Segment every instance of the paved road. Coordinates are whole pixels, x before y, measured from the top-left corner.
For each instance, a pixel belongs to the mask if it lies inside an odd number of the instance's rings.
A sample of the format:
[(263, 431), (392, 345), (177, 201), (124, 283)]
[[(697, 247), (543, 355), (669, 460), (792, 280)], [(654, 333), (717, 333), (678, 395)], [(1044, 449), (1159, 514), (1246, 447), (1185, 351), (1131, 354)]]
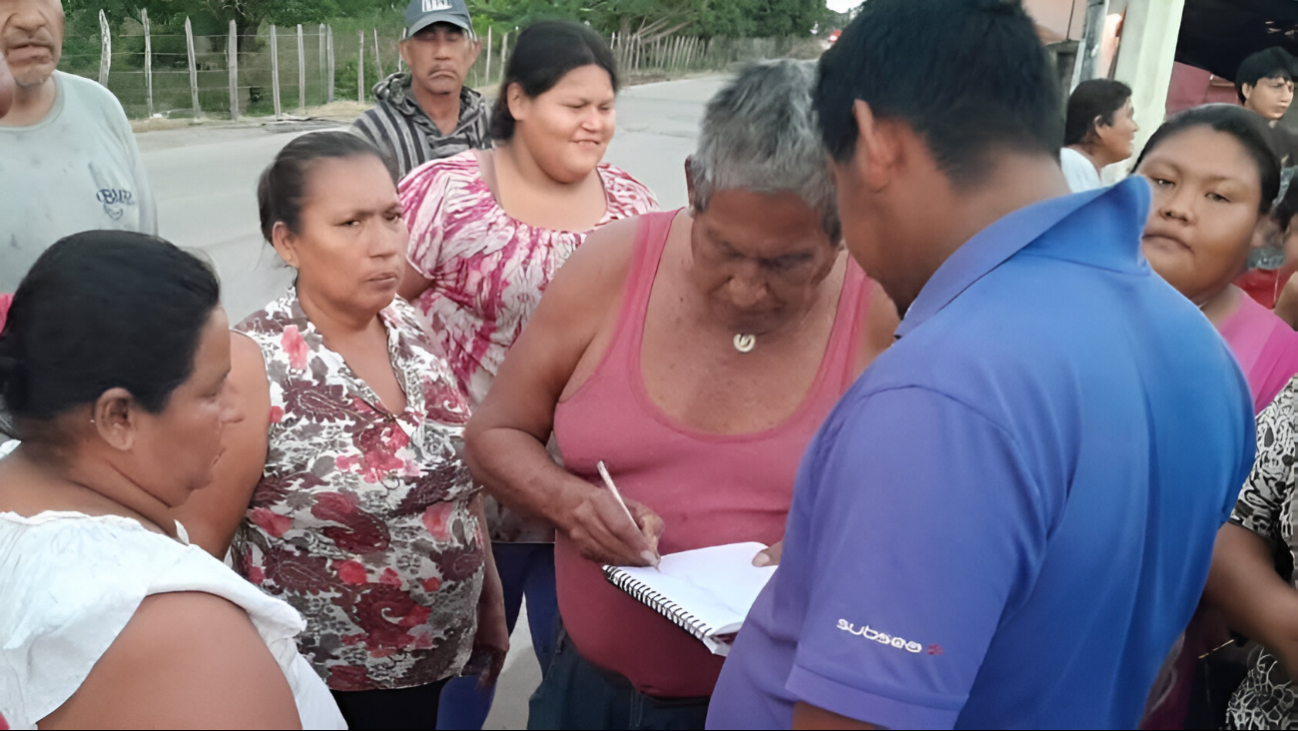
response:
[[(159, 207), (161, 235), (183, 246), (202, 248), (212, 259), (223, 279), (226, 306), (234, 322), (268, 302), (288, 282), (290, 275), (259, 234), (255, 192), (257, 177), (281, 147), (299, 133), (333, 125), (329, 123), (295, 124), (256, 128), (195, 128), (142, 134), (138, 138)], [(687, 201), (682, 164), (692, 149), (703, 104), (720, 87), (721, 79), (708, 78), (646, 85), (625, 90), (618, 103), (619, 128), (606, 159), (632, 173), (655, 190), (664, 207), (680, 207)]]
[[(267, 128), (199, 128), (142, 134), (138, 138), (159, 207), (161, 235), (183, 246), (201, 248), (214, 262), (222, 278), (226, 306), (234, 323), (272, 299), (290, 280), (290, 272), (260, 236), (255, 192), (257, 177), (281, 147), (299, 133), (334, 126), (330, 123), (284, 124)], [(705, 102), (721, 86), (722, 78), (707, 78), (637, 86), (623, 91), (618, 104), (619, 127), (606, 158), (652, 187), (665, 209), (687, 204), (683, 165), (695, 142), (697, 125)], [(495, 704), (485, 729), (520, 729), (526, 726), (527, 700), (541, 678), (534, 656), (524, 615), (513, 636), (513, 648), (498, 687)]]

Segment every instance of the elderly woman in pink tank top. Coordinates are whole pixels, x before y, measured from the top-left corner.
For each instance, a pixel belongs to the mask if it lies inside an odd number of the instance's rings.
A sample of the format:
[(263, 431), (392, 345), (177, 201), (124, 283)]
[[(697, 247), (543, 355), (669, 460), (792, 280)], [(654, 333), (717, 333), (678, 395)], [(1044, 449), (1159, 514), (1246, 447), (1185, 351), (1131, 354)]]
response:
[[(562, 630), (542, 686), (533, 700), (529, 725), (534, 728), (701, 728), (722, 661), (687, 633), (605, 582), (599, 564), (648, 565), (662, 553), (747, 541), (780, 541), (799, 461), (815, 430), (850, 383), (891, 341), (897, 322), (896, 308), (842, 249), (832, 180), (811, 118), (812, 67), (788, 61), (751, 66), (708, 104), (696, 153), (687, 163), (691, 208), (611, 224), (596, 232), (557, 275), (466, 432), (469, 463), (491, 493), (507, 505), (558, 525), (555, 560)], [(637, 519), (634, 526), (596, 474), (598, 461), (605, 461)], [(566, 467), (557, 466), (544, 448), (552, 430)]]

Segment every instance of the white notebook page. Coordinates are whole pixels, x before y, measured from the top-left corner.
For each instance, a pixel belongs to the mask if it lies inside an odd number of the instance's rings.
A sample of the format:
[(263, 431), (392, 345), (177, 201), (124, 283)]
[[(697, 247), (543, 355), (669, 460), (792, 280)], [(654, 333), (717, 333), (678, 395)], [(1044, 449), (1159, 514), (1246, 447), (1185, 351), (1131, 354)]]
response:
[(760, 543), (751, 542), (702, 548), (663, 556), (659, 568), (619, 567), (618, 571), (624, 572), (677, 605), (708, 626), (713, 634), (727, 634), (737, 631), (759, 594), (775, 571), (776, 566), (752, 567), (752, 559), (767, 546)]

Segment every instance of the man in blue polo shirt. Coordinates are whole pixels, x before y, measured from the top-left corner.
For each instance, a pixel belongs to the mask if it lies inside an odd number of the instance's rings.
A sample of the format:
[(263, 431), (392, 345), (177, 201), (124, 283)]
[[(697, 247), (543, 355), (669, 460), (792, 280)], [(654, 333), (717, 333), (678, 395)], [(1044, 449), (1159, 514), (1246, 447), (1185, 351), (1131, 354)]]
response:
[(834, 162), (845, 235), (854, 256), (906, 313), (895, 344), (854, 384), (808, 449), (799, 475), (779, 570), (754, 607), (720, 677), (709, 715), (709, 728), (1136, 727), (1157, 669), (1186, 625), (1203, 589), (1217, 529), (1225, 521), (1253, 458), (1253, 425), (1248, 386), (1225, 345), (1201, 313), (1153, 273), (1139, 252), (1150, 192), (1143, 178), (1072, 197), (1058, 165), (1059, 97), (1047, 58), (1018, 0), (871, 0), (822, 61), (817, 100), (822, 132)]

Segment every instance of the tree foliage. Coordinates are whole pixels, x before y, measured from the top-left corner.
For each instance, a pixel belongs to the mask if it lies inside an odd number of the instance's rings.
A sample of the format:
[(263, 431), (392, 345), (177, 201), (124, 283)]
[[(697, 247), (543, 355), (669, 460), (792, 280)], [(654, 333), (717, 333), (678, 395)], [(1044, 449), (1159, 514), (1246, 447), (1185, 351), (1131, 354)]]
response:
[[(585, 22), (603, 33), (637, 33), (650, 38), (678, 33), (704, 36), (755, 37), (808, 35), (816, 24), (824, 22), (831, 16), (823, 0), (467, 0), (478, 30), (484, 33), (489, 26), (503, 32), (545, 18), (568, 18)], [(399, 16), (406, 3), (398, 0), (64, 0), (70, 23), (92, 28), (100, 8), (115, 22), (140, 17), (140, 10), (147, 10), (152, 22), (165, 24), (188, 16), (204, 33), (219, 34), (234, 20), (242, 36), (252, 37), (263, 22), (289, 25), (325, 22), (332, 19)]]

